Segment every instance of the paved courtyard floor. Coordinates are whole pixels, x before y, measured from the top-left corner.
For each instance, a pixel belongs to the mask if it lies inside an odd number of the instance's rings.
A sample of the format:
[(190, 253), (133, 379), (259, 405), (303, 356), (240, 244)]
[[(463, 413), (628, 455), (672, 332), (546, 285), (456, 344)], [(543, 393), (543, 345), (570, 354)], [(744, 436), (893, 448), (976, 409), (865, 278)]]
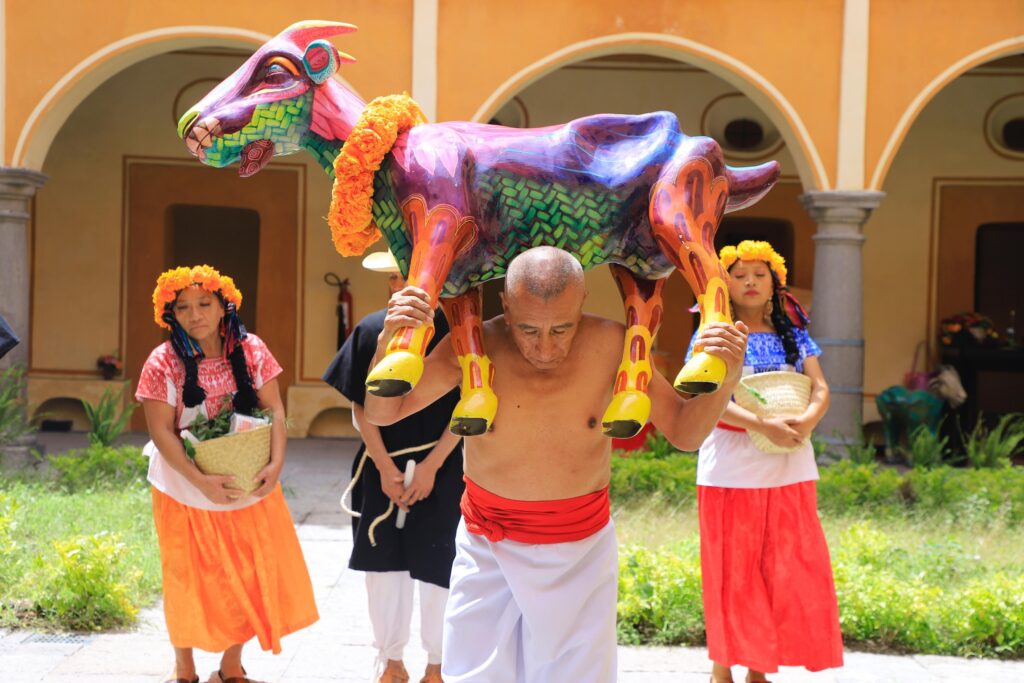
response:
[[(307, 440), (290, 442), (288, 460), (282, 479), (315, 589), (321, 620), (310, 628), (283, 639), (284, 651), (278, 657), (262, 652), (252, 643), (247, 648), (245, 662), (254, 679), (271, 683), (369, 683), (374, 660), (362, 575), (345, 567), (352, 543), (348, 517), (343, 514), (337, 501), (347, 482), (356, 444), (350, 440)], [(0, 630), (0, 680), (11, 683), (159, 683), (170, 670), (173, 655), (167, 640), (159, 604), (142, 612), (139, 627), (129, 632), (69, 637)], [(777, 683), (966, 683), (970, 681), (1024, 681), (1024, 663), (958, 659), (949, 657), (877, 655), (847, 651), (845, 668), (811, 675), (801, 669), (785, 669), (771, 678)], [(623, 683), (706, 683), (710, 666), (703, 649), (678, 647), (619, 647), (619, 680)], [(405, 661), (415, 683), (425, 667), (425, 656), (419, 646), (418, 625), (414, 617), (412, 638)], [(197, 652), (197, 661), (203, 681), (217, 666), (218, 656)], [(59, 438), (47, 437), (50, 452), (73, 444), (75, 436)]]

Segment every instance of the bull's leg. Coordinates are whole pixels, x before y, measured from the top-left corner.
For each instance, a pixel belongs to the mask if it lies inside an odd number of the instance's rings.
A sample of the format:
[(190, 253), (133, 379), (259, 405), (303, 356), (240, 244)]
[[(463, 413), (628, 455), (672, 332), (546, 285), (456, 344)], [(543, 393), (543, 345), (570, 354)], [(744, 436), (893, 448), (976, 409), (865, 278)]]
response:
[[(652, 189), (649, 217), (654, 234), (663, 252), (684, 275), (696, 296), (702, 326), (712, 322), (732, 322), (726, 276), (714, 249), (714, 236), (728, 200), (728, 179), (723, 175), (716, 175), (710, 161), (703, 156), (690, 156), (674, 171), (675, 166), (669, 167), (670, 173), (657, 182)], [(703, 351), (698, 345), (690, 361), (684, 365), (674, 382), (675, 389), (692, 394), (711, 393), (719, 388), (724, 380), (727, 369), (724, 361)]]
[(615, 381), (612, 399), (602, 419), (602, 424), (605, 435), (617, 438), (627, 438), (636, 435), (646, 423), (650, 415), (651, 403), (646, 391), (653, 372), (650, 355), (653, 341), (663, 318), (662, 291), (666, 280), (649, 280), (637, 278), (625, 266), (611, 265), (611, 270), (622, 296), (626, 310), (626, 332), (622, 359)]
[[(476, 237), (476, 225), (474, 219), (461, 213), (451, 205), (443, 204), (427, 210), (422, 196), (414, 195), (403, 204), (403, 211), (413, 244), (413, 248), (407, 281), (409, 285), (420, 287), (427, 292), (432, 306), (436, 307), (439, 295), (456, 256), (473, 243)], [(394, 335), (387, 346), (385, 357), (369, 372), (366, 383), (369, 392), (377, 396), (392, 397), (407, 394), (416, 384), (423, 373), (423, 361), (427, 346), (434, 333), (433, 324), (399, 329)]]
[(451, 329), (451, 340), (462, 370), (461, 398), (452, 415), (450, 429), (453, 433), (463, 436), (481, 435), (491, 428), (497, 410), (498, 400), (492, 388), (494, 369), (484, 349), (482, 327), (482, 290), (478, 287), (458, 297), (441, 301)]

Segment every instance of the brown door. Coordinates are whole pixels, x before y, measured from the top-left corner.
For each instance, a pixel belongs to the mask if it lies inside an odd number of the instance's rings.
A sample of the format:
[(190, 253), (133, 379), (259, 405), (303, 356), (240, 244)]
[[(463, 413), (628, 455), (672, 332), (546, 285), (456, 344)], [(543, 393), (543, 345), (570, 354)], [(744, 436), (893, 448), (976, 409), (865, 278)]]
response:
[[(279, 379), (283, 398), (295, 376), (300, 176), (297, 171), (269, 168), (245, 180), (229, 169), (213, 169), (201, 166), (136, 161), (126, 164), (127, 239), (126, 282), (126, 374), (137, 382), (141, 368), (152, 349), (167, 339), (163, 329), (155, 326), (151, 298), (157, 276), (167, 268), (195, 263), (174, 263), (175, 255), (207, 263), (238, 279), (244, 298), (240, 316), (266, 343), (285, 371)], [(133, 429), (145, 430), (144, 418), (139, 410), (133, 420)]]

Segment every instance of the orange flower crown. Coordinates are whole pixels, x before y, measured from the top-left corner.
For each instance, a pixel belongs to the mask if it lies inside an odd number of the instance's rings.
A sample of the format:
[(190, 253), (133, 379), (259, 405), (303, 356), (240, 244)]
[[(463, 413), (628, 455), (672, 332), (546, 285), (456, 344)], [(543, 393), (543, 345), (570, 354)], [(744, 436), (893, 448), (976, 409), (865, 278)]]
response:
[(222, 275), (210, 265), (198, 265), (191, 267), (179, 267), (168, 270), (160, 275), (153, 293), (154, 319), (158, 325), (167, 329), (172, 329), (162, 318), (167, 305), (173, 303), (183, 289), (194, 285), (212, 293), (220, 292), (226, 302), (234, 303), (237, 309), (241, 308), (242, 294), (235, 285), (232, 278)]
[(759, 261), (766, 262), (777, 277), (781, 286), (786, 286), (787, 274), (785, 259), (774, 250), (770, 243), (763, 241), (744, 240), (735, 246), (727, 246), (722, 248), (719, 255), (723, 268), (727, 271), (737, 260), (748, 261)]
[(412, 127), (426, 122), (426, 118), (418, 105), (408, 94), (379, 97), (368, 103), (334, 161), (335, 180), (332, 191), (332, 199), (327, 219), (331, 229), (333, 241), (337, 251), (344, 256), (358, 255), (382, 236), (372, 219), (373, 177), (400, 135)]

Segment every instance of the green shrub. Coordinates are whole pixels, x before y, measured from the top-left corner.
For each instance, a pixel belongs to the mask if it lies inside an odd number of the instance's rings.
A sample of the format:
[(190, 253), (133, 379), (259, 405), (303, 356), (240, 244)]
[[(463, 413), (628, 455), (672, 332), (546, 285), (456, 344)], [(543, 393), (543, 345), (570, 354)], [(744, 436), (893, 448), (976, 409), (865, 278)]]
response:
[(49, 456), (48, 460), (57, 474), (57, 484), (66, 491), (73, 492), (91, 489), (107, 490), (145, 483), (148, 461), (138, 447), (126, 446), (117, 448), (93, 442), (89, 447), (83, 449), (70, 451), (64, 455)]
[(908, 446), (903, 452), (908, 464), (915, 468), (931, 468), (939, 466), (949, 459), (948, 438), (940, 436), (938, 432), (933, 432), (925, 425), (918, 425), (910, 435)]
[[(830, 544), (844, 642), (869, 648), (962, 656), (1017, 657), (1024, 655), (1024, 576), (1014, 567), (990, 569), (953, 540), (938, 540), (917, 544), (900, 543), (867, 521), (849, 526)], [(634, 644), (704, 644), (698, 541), (695, 533), (684, 542), (654, 551), (630, 546), (620, 550), (618, 629), (620, 642)]]
[(635, 546), (620, 548), (619, 573), (618, 632), (619, 642), (627, 644), (702, 644), (705, 638), (698, 542), (694, 537), (690, 542), (657, 551)]
[(91, 444), (109, 447), (113, 445), (114, 440), (123, 433), (133, 412), (138, 404), (132, 403), (118, 412), (121, 402), (120, 393), (107, 390), (95, 406), (84, 400), (82, 402), (90, 427), (88, 436)]
[(995, 427), (990, 428), (985, 425), (983, 415), (979, 414), (975, 427), (966, 436), (961, 432), (961, 437), (964, 444), (966, 459), (972, 468), (1005, 468), (1012, 464), (1012, 457), (1024, 440), (1024, 415), (1016, 413), (1002, 415)]
[(34, 430), (27, 420), (24, 396), (25, 382), (24, 369), (19, 367), (12, 367), (0, 372), (0, 446), (11, 443)]
[(81, 536), (53, 543), (57, 561), (48, 573), (42, 557), (37, 560), (39, 572), (48, 574), (35, 601), (36, 611), (45, 619), (67, 630), (102, 630), (133, 623), (138, 613), (130, 598), (130, 582), (138, 582), (141, 572), (137, 569), (126, 569), (121, 566), (127, 549), (118, 536), (103, 532), (90, 536)]
[(617, 503), (660, 497), (664, 501), (672, 505), (690, 505), (696, 500), (696, 456), (678, 452), (672, 455), (657, 454), (649, 451), (636, 451), (628, 457), (612, 457), (610, 491)]
[(17, 523), (15, 516), (18, 510), (18, 501), (4, 492), (0, 492), (0, 557), (4, 559), (0, 564), (0, 595), (2, 595), (18, 574), (18, 570), (15, 565), (16, 561), (15, 552), (17, 548), (17, 542), (13, 536), (17, 528)]
[(902, 476), (895, 470), (890, 468), (881, 468), (876, 464), (858, 464), (851, 460), (843, 460), (820, 470), (818, 486), (818, 502), (820, 511), (841, 514), (861, 514), (867, 509), (890, 508), (897, 506), (903, 507), (906, 495)]

